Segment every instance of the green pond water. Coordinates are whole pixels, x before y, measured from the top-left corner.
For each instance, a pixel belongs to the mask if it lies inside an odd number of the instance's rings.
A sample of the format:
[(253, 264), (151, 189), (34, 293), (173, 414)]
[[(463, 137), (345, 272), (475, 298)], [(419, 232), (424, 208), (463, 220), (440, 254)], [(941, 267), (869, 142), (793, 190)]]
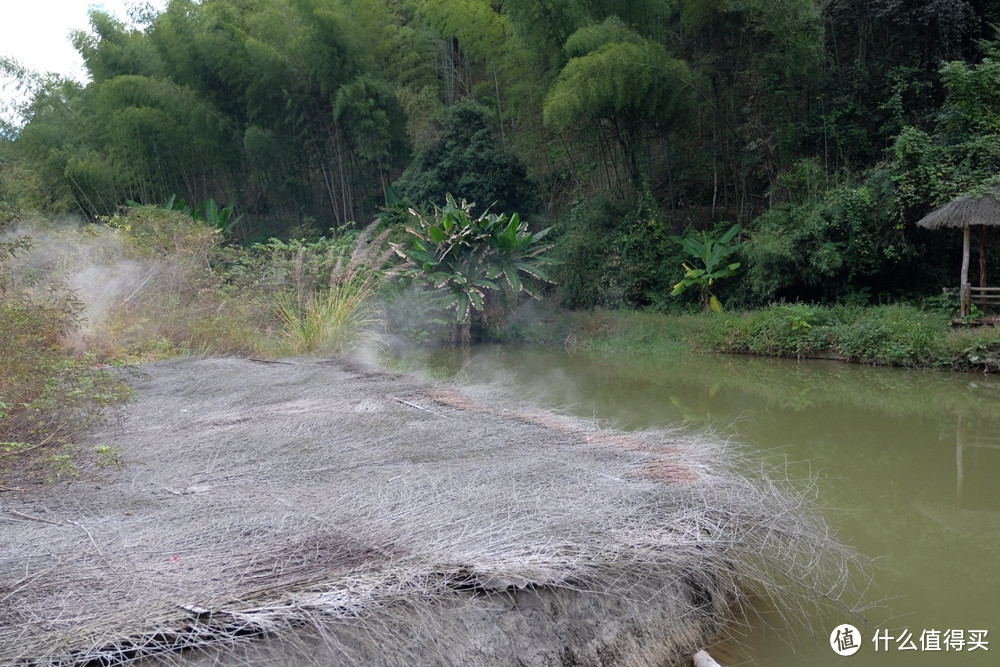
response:
[[(865, 598), (877, 606), (865, 612), (865, 620), (837, 610), (822, 618), (784, 620), (765, 615), (744, 635), (711, 650), (724, 666), (865, 665), (889, 667), (919, 665), (969, 666), (1000, 665), (1000, 378), (982, 375), (881, 369), (833, 362), (795, 361), (723, 356), (654, 357), (619, 355), (570, 355), (561, 350), (488, 347), (467, 354), (441, 351), (428, 360), (433, 368), (467, 382), (501, 382), (542, 403), (626, 429), (675, 426), (712, 431), (741, 443), (769, 461), (786, 466), (792, 480), (815, 480), (820, 506), (841, 539), (872, 559), (873, 588)], [(830, 647), (830, 633), (842, 622), (859, 627), (861, 648), (849, 657), (839, 656)], [(958, 644), (985, 629), (986, 650)], [(914, 649), (904, 649), (909, 631)], [(873, 637), (877, 630), (881, 638), (876, 652)]]

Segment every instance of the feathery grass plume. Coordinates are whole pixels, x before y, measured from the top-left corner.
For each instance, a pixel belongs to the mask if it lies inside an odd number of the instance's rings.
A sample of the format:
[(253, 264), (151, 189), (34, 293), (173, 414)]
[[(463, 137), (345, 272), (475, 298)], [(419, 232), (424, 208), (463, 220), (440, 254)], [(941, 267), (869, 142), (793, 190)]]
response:
[(363, 337), (365, 332), (380, 322), (368, 304), (373, 291), (372, 285), (365, 283), (359, 284), (349, 283), (334, 286), (317, 293), (310, 293), (304, 296), (282, 293), (277, 296), (277, 306), (280, 318), (285, 328), (285, 341), (291, 353), (298, 354), (320, 352), (339, 353), (352, 349)]
[[(385, 243), (389, 229), (375, 236), (379, 221), (375, 221), (362, 230), (355, 240), (348, 256), (348, 245), (332, 251), (337, 253), (326, 287), (313, 291), (298, 290), (281, 293), (276, 297), (278, 313), (284, 328), (284, 339), (288, 353), (299, 354), (320, 352), (327, 353), (341, 353), (352, 349), (366, 339), (365, 334), (382, 323), (371, 303), (385, 265), (394, 253)], [(302, 249), (296, 257), (296, 268), (302, 264)]]

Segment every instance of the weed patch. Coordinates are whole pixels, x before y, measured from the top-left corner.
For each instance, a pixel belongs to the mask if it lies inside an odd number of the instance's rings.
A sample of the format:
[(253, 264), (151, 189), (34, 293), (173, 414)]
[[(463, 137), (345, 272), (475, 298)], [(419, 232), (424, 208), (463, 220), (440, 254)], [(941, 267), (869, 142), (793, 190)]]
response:
[(0, 291), (0, 357), (3, 361), (0, 386), (0, 471), (31, 454), (36, 454), (58, 467), (68, 454), (50, 454), (70, 442), (76, 434), (106, 416), (107, 411), (123, 404), (131, 398), (133, 392), (113, 369), (97, 365), (91, 355), (75, 356), (61, 343), (79, 327), (82, 306), (72, 292), (50, 284), (38, 292), (28, 285), (12, 286), (9, 275), (2, 277), (7, 289)]

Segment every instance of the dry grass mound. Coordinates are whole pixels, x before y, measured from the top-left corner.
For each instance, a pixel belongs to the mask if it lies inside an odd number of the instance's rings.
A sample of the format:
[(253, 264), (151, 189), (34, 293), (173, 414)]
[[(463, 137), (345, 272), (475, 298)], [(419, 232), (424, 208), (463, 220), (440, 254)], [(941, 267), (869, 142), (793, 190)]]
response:
[(816, 601), (845, 599), (855, 556), (835, 540), (803, 499), (760, 475), (745, 476), (735, 447), (705, 435), (662, 431), (628, 434), (501, 400), (495, 388), (461, 388), (437, 385), (344, 362), (261, 363), (247, 360), (186, 358), (150, 365), (126, 424), (90, 433), (90, 439), (119, 453), (122, 466), (94, 465), (70, 485), (4, 493), (0, 531), (0, 664), (32, 665), (193, 664), (310, 665), (664, 665), (684, 659), (713, 641), (751, 593), (772, 595), (791, 614)]

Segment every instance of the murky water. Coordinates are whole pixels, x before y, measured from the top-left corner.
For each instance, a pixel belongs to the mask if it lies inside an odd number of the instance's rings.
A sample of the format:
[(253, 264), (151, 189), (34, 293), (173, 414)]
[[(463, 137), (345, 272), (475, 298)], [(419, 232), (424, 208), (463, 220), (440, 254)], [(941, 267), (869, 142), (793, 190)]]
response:
[[(624, 428), (677, 425), (729, 434), (773, 461), (787, 464), (792, 479), (815, 479), (820, 503), (842, 539), (876, 561), (871, 601), (879, 605), (864, 614), (870, 626), (843, 612), (805, 623), (767, 618), (738, 640), (712, 649), (724, 665), (866, 665), (886, 667), (924, 665), (967, 666), (1000, 665), (1000, 377), (881, 369), (830, 362), (802, 362), (737, 357), (707, 356), (661, 359), (647, 357), (569, 355), (559, 350), (492, 348), (475, 349), (468, 357), (444, 352), (432, 358), (431, 364), (471, 382), (500, 380), (548, 404)], [(861, 629), (861, 649), (851, 657), (840, 657), (831, 649), (829, 633), (840, 623), (851, 623)], [(986, 650), (976, 645), (975, 638), (984, 638)]]

